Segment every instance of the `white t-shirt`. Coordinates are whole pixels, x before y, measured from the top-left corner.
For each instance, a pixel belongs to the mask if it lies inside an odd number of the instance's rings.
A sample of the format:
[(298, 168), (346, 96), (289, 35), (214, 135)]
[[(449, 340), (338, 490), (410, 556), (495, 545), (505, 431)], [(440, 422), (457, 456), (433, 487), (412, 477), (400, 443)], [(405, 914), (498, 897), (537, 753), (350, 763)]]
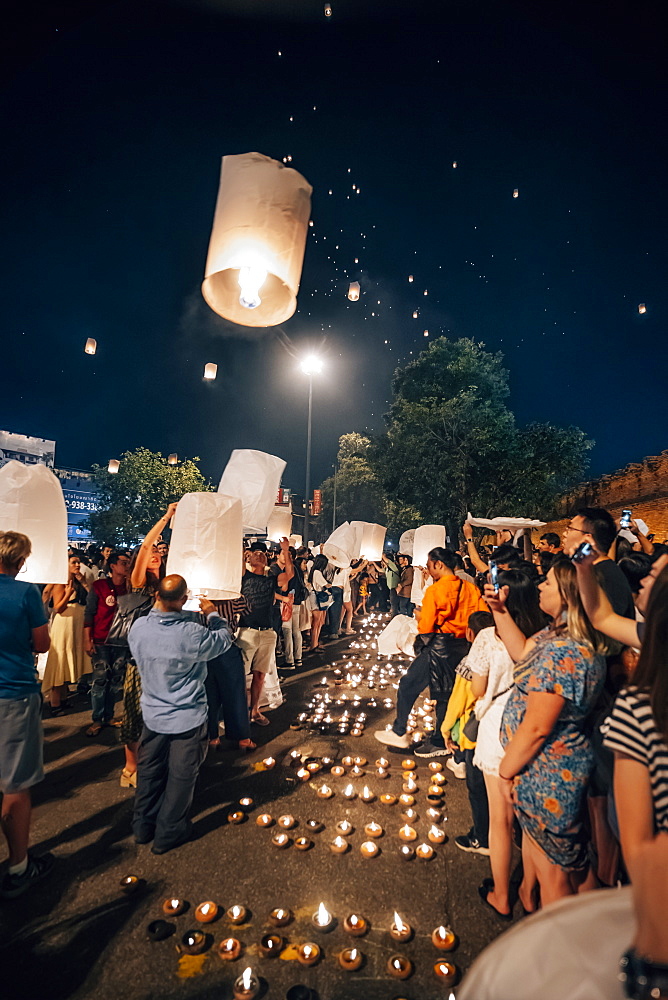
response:
[(350, 575), (351, 570), (349, 566), (344, 568), (338, 568), (334, 576), (333, 583), (332, 585), (343, 589), (343, 602), (346, 603), (351, 601)]
[(500, 730), (503, 713), (513, 682), (514, 665), (503, 643), (496, 634), (494, 626), (481, 631), (476, 637), (467, 658), (467, 664), (472, 674), (487, 678), (487, 686), (484, 696), (477, 701), (474, 709), (476, 716), (480, 721), (473, 761), (474, 765), (481, 769), (484, 773), (495, 776), (499, 774), (499, 766), (504, 754), (500, 738)]
[(328, 582), (320, 570), (315, 570), (313, 574), (312, 583), (313, 590), (317, 592), (324, 590), (330, 586)]

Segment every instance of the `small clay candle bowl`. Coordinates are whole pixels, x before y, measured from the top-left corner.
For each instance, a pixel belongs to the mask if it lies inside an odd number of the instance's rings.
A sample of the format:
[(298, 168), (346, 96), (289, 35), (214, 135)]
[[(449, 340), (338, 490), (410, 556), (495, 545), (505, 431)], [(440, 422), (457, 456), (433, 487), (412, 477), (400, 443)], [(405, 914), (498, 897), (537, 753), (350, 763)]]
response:
[(365, 803), (370, 803), (374, 801), (376, 797), (372, 790), (367, 786), (365, 785), (360, 795), (360, 800)]
[(415, 809), (410, 807), (402, 812), (402, 816), (407, 822), (407, 823), (411, 824), (417, 821), (419, 817), (419, 815)]
[(162, 906), (162, 910), (165, 915), (172, 916), (177, 916), (184, 912), (188, 905), (185, 900), (174, 898), (168, 898), (163, 901)]
[(434, 964), (434, 973), (443, 986), (450, 986), (455, 984), (458, 975), (456, 966), (450, 962), (440, 961)]
[(409, 958), (399, 954), (395, 954), (388, 959), (386, 967), (388, 973), (394, 977), (403, 980), (408, 978), (413, 973), (413, 964)]
[(293, 920), (293, 915), (290, 909), (285, 907), (278, 907), (271, 910), (268, 916), (268, 921), (272, 926), (279, 927), (287, 926)]
[(175, 925), (166, 921), (158, 919), (160, 920), (155, 920), (148, 924), (147, 929), (148, 938), (153, 941), (161, 941), (171, 936), (175, 930)]
[(340, 765), (336, 765), (332, 767), (330, 772), (333, 776), (338, 777), (345, 775), (345, 768)]
[(303, 851), (308, 851), (313, 845), (313, 841), (305, 837), (299, 837), (294, 839), (294, 846), (296, 850)]
[(129, 875), (122, 878), (119, 882), (119, 887), (124, 894), (132, 894), (142, 887), (144, 880), (134, 875)]
[(218, 915), (218, 907), (216, 903), (212, 901), (201, 902), (196, 908), (194, 915), (196, 920), (200, 923), (209, 923), (216, 919)]
[(321, 764), (317, 761), (311, 761), (305, 764), (307, 769), (310, 773), (314, 774), (321, 769)]
[[(354, 756), (354, 762), (355, 766), (364, 767), (367, 763), (367, 759), (361, 756)], [(361, 716), (359, 718), (361, 721)]]
[(260, 988), (259, 980), (254, 976), (249, 968), (234, 982), (233, 989), (233, 994), (234, 1000), (254, 1000), (258, 993)]
[(404, 793), (399, 796), (399, 800), (400, 804), (404, 807), (409, 807), (415, 805), (415, 799), (413, 795), (406, 793)]
[(327, 799), (331, 798), (335, 794), (330, 787), (324, 784), (316, 789), (316, 793), (320, 798)]
[(408, 758), (403, 760), (401, 765), (402, 769), (410, 771), (416, 769), (416, 764), (414, 760)]
[(352, 784), (348, 784), (343, 790), (342, 794), (344, 798), (351, 800), (355, 798), (357, 794)]
[(290, 846), (291, 840), (287, 834), (283, 832), (277, 832), (272, 836), (271, 841), (273, 846), (279, 849), (284, 849)]
[(226, 917), (232, 924), (237, 925), (245, 923), (248, 917), (248, 911), (245, 906), (237, 904), (229, 908), (226, 912)]
[(337, 836), (330, 844), (330, 849), (333, 853), (342, 854), (347, 852), (349, 845), (345, 838), (341, 836)]
[(317, 1000), (317, 994), (310, 988), (302, 984), (295, 984), (288, 989), (286, 995), (286, 1000)]
[(417, 840), (417, 834), (414, 828), (406, 824), (401, 827), (398, 834), (400, 839), (405, 842), (411, 842)]
[(383, 768), (378, 768), (376, 771), (376, 775), (379, 779), (384, 780), (390, 778), (390, 773), (387, 769)]
[(429, 770), (434, 773), (443, 771), (443, 766), (440, 762), (436, 761), (431, 761), (428, 766)]
[[(438, 806), (442, 806), (443, 800), (441, 791), (435, 793), (430, 791), (426, 797), (429, 804), (434, 807)], [(436, 788), (439, 786), (430, 786), (430, 788)]]
[(364, 827), (364, 832), (366, 836), (375, 839), (382, 837), (384, 832), (383, 827), (379, 824), (373, 821)]
[(264, 813), (256, 816), (256, 824), (260, 827), (266, 828), (272, 826), (274, 822), (273, 817), (269, 814)]
[(291, 829), (296, 826), (296, 821), (292, 815), (286, 814), (279, 817), (277, 822), (279, 826), (283, 829)]
[(425, 843), (422, 843), (416, 847), (415, 852), (417, 857), (422, 860), (431, 860), (434, 856), (434, 849), (430, 845)]
[(266, 934), (260, 940), (259, 947), (260, 953), (263, 957), (270, 958), (277, 957), (280, 953), (283, 943), (282, 937), (276, 934)]
[(306, 966), (312, 966), (316, 964), (320, 957), (320, 949), (318, 945), (312, 942), (308, 942), (298, 946), (297, 951), (297, 959), (300, 964)]
[(233, 961), (239, 958), (241, 953), (241, 944), (238, 939), (229, 936), (221, 941), (218, 949), (218, 953), (221, 959), (227, 961)]
[(189, 930), (181, 937), (180, 950), (186, 954), (195, 955), (200, 954), (207, 948), (207, 936), (202, 930)]
[(431, 937), (432, 944), (439, 950), (450, 951), (456, 946), (456, 937), (453, 931), (448, 927), (441, 925), (433, 930)]
[(371, 859), (377, 857), (380, 853), (380, 847), (372, 840), (363, 842), (360, 846), (360, 852), (365, 859)]
[(447, 779), (443, 773), (437, 773), (430, 776), (432, 784), (439, 786), (447, 785)]
[(336, 832), (343, 836), (347, 836), (351, 835), (354, 831), (354, 826), (350, 821), (346, 820), (341, 820), (336, 825)]
[(434, 824), (432, 824), (427, 834), (429, 842), (436, 844), (441, 844), (445, 842), (446, 838), (445, 831)]
[(320, 821), (316, 819), (308, 819), (305, 824), (308, 830), (312, 833), (317, 833), (321, 832), (324, 828), (324, 824)]
[(298, 778), (303, 781), (308, 781), (311, 776), (311, 772), (306, 768), (299, 768), (296, 773)]
[(415, 856), (415, 849), (407, 844), (403, 844), (399, 850), (399, 854), (402, 859), (407, 861), (412, 860)]
[(227, 821), (231, 824), (239, 824), (244, 823), (247, 817), (246, 813), (240, 810), (236, 810), (228, 814)]
[(253, 799), (247, 796), (243, 797), (239, 800), (239, 805), (245, 810), (252, 808), (253, 804)]
[(389, 768), (390, 764), (389, 760), (385, 758), (380, 758), (375, 761), (375, 766), (378, 768)]
[(413, 937), (413, 929), (408, 923), (401, 918), (399, 914), (395, 911), (393, 921), (390, 927), (389, 933), (393, 940), (400, 942), (407, 942)]
[(431, 784), (428, 789), (428, 798), (435, 796), (441, 800), (444, 794), (444, 790), (441, 785), (435, 784)]
[(275, 766), (276, 762), (275, 758), (269, 757), (262, 760), (262, 763), (265, 769), (271, 769)]
[(343, 920), (343, 928), (345, 932), (353, 936), (359, 937), (367, 933), (369, 926), (368, 922), (363, 916), (356, 914), (351, 914)]
[(413, 794), (419, 791), (419, 787), (417, 783), (413, 779), (409, 779), (402, 784), (402, 791), (406, 793)]
[(321, 758), (320, 762), (323, 767), (327, 767), (331, 766), (334, 762), (333, 758), (332, 758), (328, 756), (325, 756)]
[(443, 818), (443, 812), (437, 808), (430, 806), (426, 811), (427, 817), (434, 823), (438, 824)]
[(360, 777), (364, 775), (364, 770), (360, 767), (358, 765), (354, 765), (350, 770), (350, 775), (356, 777)]
[[(363, 736), (363, 728), (354, 727), (350, 731), (350, 735), (357, 738)], [(365, 772), (361, 771), (359, 772), (362, 774)], [(351, 772), (352, 774), (352, 769)]]
[(394, 805), (397, 801), (397, 797), (390, 793), (385, 793), (380, 796), (380, 800), (381, 804), (386, 805)]
[(346, 948), (339, 953), (338, 960), (340, 967), (346, 971), (356, 971), (362, 966), (364, 958), (363, 952), (356, 948)]
[(354, 764), (354, 759), (351, 755), (347, 755), (342, 758), (341, 762), (344, 767), (352, 767)]
[(336, 921), (333, 915), (326, 909), (325, 905), (321, 902), (316, 912), (312, 915), (311, 922), (316, 929), (322, 932), (329, 932), (334, 928)]

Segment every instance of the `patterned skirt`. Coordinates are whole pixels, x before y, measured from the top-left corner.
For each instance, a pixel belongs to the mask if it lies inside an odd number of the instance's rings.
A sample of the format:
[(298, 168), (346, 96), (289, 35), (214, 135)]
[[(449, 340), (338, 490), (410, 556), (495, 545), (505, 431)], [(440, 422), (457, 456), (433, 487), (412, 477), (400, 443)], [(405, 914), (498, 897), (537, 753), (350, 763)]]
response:
[(141, 682), (138, 668), (134, 662), (130, 660), (127, 664), (124, 683), (123, 696), (123, 715), (122, 724), (119, 731), (120, 741), (124, 744), (138, 743), (142, 735), (143, 721), (140, 703), (141, 691)]

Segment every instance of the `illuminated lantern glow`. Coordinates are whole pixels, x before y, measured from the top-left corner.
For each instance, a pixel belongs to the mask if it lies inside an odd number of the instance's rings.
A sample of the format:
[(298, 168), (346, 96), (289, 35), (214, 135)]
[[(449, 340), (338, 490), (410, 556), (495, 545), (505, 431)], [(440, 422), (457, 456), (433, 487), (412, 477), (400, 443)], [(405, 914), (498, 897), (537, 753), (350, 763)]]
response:
[(177, 465), (178, 461), (178, 457), (177, 453), (171, 453), (168, 457), (168, 465), (173, 466)]
[(203, 297), (212, 310), (229, 321), (252, 327), (274, 326), (289, 319), (295, 313), (309, 222), (312, 188), (301, 174), (277, 161), (256, 152), (223, 157), (219, 189), (202, 288)]
[(332, 8), (330, 4), (325, 4), (324, 9), (324, 13), (325, 17), (331, 17), (332, 15)]
[(413, 313), (413, 318), (416, 319), (417, 319), (419, 315), (419, 311), (418, 310), (414, 310)]
[(408, 278), (409, 283), (411, 283), (414, 281), (414, 277), (413, 275), (409, 275)]
[(519, 189), (515, 188), (513, 191), (513, 198), (518, 198), (519, 196)]
[(399, 553), (406, 555), (413, 556), (414, 547), (415, 529), (409, 529), (400, 536), (399, 543)]
[(15, 531), (25, 534), (31, 541), (32, 551), (16, 579), (26, 582), (45, 584), (53, 583), (66, 584), (68, 579), (67, 530), (67, 512), (60, 482), (53, 472), (43, 464), (29, 465), (10, 459), (0, 470), (0, 531)]
[(206, 380), (215, 380), (217, 375), (217, 364), (213, 363), (206, 363), (205, 366), (203, 378)]
[(166, 570), (168, 574), (181, 574), (194, 595), (205, 590), (208, 598), (216, 600), (231, 599), (240, 596), (241, 578), (243, 569), (242, 548), (243, 535), (242, 524), (242, 505), (239, 499), (216, 493), (186, 493), (179, 502), (175, 515)]
[(335, 529), (324, 544), (322, 551), (332, 565), (341, 568), (347, 568), (353, 560), (358, 558), (361, 534), (347, 521)]
[(646, 304), (642, 303), (638, 305), (638, 310), (639, 314), (645, 314), (646, 312)]
[(422, 525), (415, 530), (413, 545), (413, 563), (415, 566), (426, 567), (428, 554), (431, 549), (438, 547), (445, 547), (446, 541), (446, 528), (442, 525), (429, 524)]
[(296, 534), (291, 534), (289, 537), (290, 546), (291, 545), (296, 549), (302, 546), (303, 539), (302, 535)]
[(360, 297), (360, 286), (359, 282), (351, 282), (349, 286), (348, 293), (348, 299), (351, 301), (358, 301)]
[(453, 169), (457, 168), (457, 161), (453, 161), (452, 163), (452, 167)]
[(234, 449), (222, 475), (218, 488), (218, 493), (241, 499), (243, 510), (243, 526), (246, 533), (265, 534), (275, 503), (286, 462), (278, 457), (259, 451), (248, 449)]
[(269, 539), (274, 542), (280, 542), (282, 537), (290, 538), (290, 534), (292, 525), (292, 513), (291, 509), (281, 506), (274, 506), (269, 518), (267, 526), (267, 535)]
[(95, 355), (97, 347), (97, 341), (93, 338), (87, 338), (85, 346), (85, 353), (91, 355)]
[(424, 330), (424, 336), (427, 337), (429, 336), (429, 332), (428, 330)]
[(360, 548), (360, 555), (364, 558), (373, 561), (381, 560), (386, 532), (386, 527), (374, 523), (351, 521), (353, 527), (360, 525), (362, 526), (362, 536)]
[(108, 465), (108, 470), (107, 468), (108, 473), (113, 474), (118, 474), (120, 467), (120, 461), (115, 459), (110, 459)]

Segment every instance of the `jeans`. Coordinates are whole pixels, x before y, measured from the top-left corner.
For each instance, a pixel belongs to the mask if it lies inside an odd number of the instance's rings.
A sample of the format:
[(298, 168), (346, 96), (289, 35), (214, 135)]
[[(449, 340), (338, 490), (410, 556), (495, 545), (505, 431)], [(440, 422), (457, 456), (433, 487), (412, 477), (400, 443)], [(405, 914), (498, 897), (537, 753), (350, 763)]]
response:
[(91, 658), (93, 666), (91, 690), (92, 720), (96, 723), (107, 723), (113, 718), (116, 696), (123, 686), (126, 660), (130, 653), (123, 648), (102, 644), (96, 646)]
[(208, 661), (205, 685), (208, 705), (208, 739), (218, 739), (221, 710), (225, 728), (225, 737), (233, 741), (238, 741), (250, 738), (250, 726), (243, 658), (239, 648), (235, 644), (223, 654)]
[(327, 621), (329, 630), (328, 634), (333, 637), (338, 637), (340, 628), (343, 605), (343, 588), (339, 587), (332, 587), (331, 590), (333, 601), (332, 605), (329, 607)]
[(398, 613), (409, 617), (413, 617), (414, 610), (414, 606), (411, 602), (410, 597), (403, 597), (398, 595)]
[(293, 614), (289, 622), (283, 622), (282, 627), (286, 664), (291, 665), (296, 661), (302, 661), (302, 633), (299, 627), (300, 613), (300, 605), (293, 606)]
[(473, 822), (473, 829), (475, 837), (483, 847), (489, 847), (489, 811), (487, 795), (483, 772), (473, 764), (474, 749), (468, 749), (461, 752), (466, 765), (466, 783)]
[(154, 848), (167, 849), (187, 839), (191, 826), (189, 818), (196, 782), (207, 749), (207, 726), (205, 721), (200, 726), (183, 733), (173, 734), (157, 734), (144, 726), (138, 750), (137, 785), (134, 804), (133, 833), (138, 840), (145, 840), (154, 835)]
[(396, 616), (399, 612), (399, 597), (395, 589), (393, 588), (389, 590), (389, 595), (390, 609), (392, 617)]
[[(432, 659), (435, 650), (427, 644), (421, 650), (400, 681), (397, 696), (397, 712), (392, 728), (395, 733), (400, 736), (405, 734), (409, 714), (420, 693), (431, 684)], [(436, 641), (439, 646), (439, 657), (444, 661), (443, 666), (442, 689), (437, 699), (435, 714), (435, 729), (430, 739), (431, 744), (442, 749), (445, 745), (441, 729), (454, 679), (455, 668), (468, 650), (468, 644), (465, 640), (454, 638), (448, 640), (438, 634)], [(451, 642), (452, 646), (451, 654), (446, 651)]]

